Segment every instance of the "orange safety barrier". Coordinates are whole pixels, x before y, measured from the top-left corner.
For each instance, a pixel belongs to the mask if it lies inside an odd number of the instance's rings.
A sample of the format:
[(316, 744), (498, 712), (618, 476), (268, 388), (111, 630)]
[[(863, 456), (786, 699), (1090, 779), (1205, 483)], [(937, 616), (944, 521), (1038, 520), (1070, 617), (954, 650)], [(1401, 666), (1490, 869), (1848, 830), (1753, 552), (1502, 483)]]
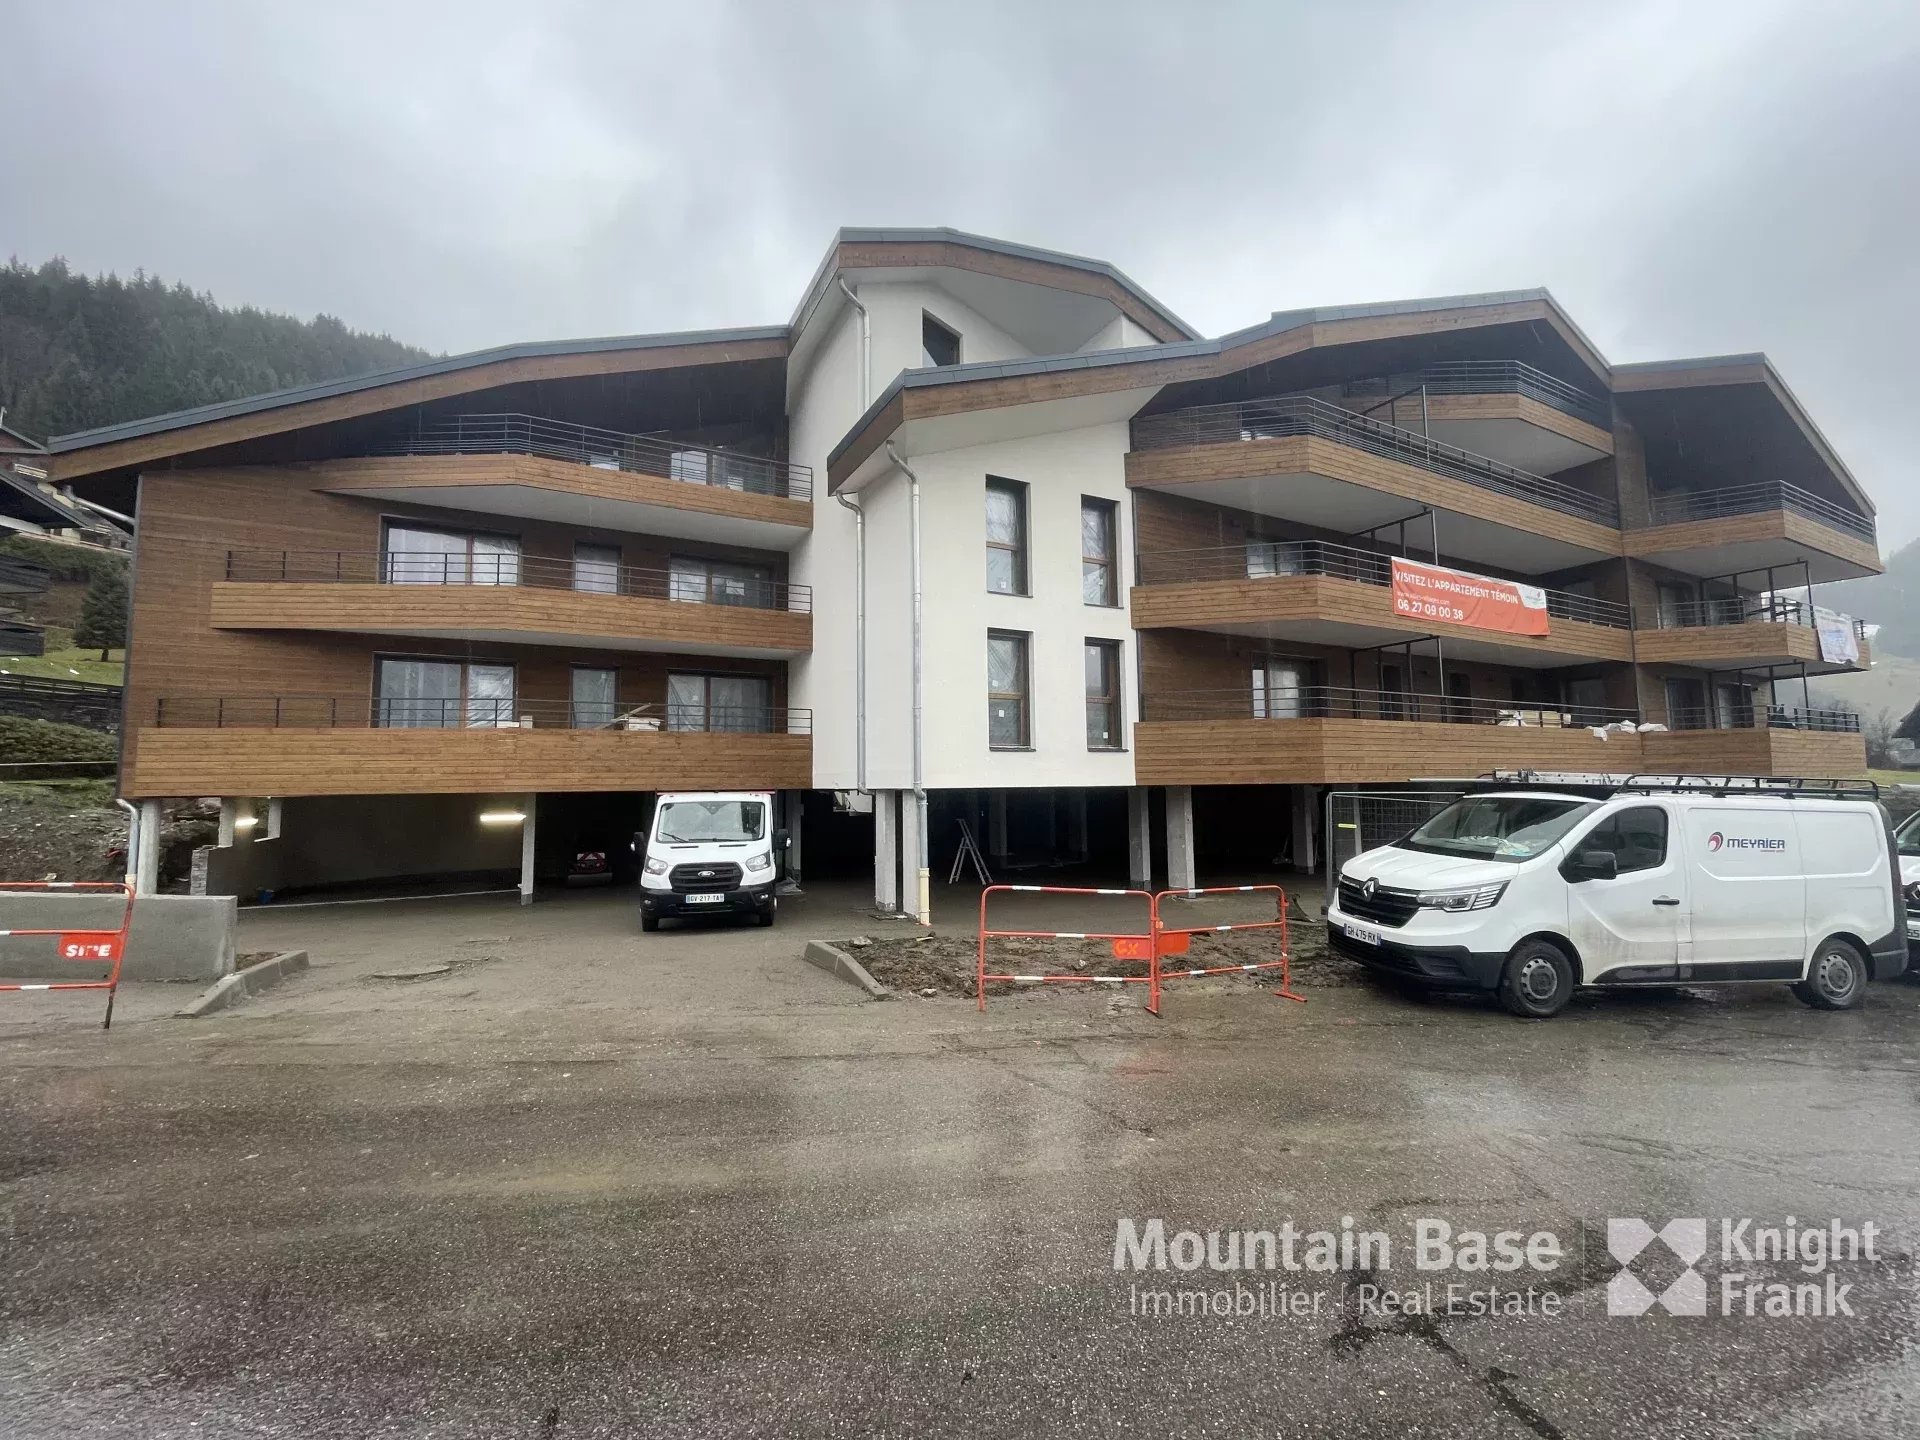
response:
[[(986, 1006), (985, 985), (990, 982), (1129, 984), (1147, 984), (1150, 990), (1149, 1011), (1158, 1014), (1158, 967), (1153, 924), (1154, 896), (1147, 890), (1013, 885), (989, 885), (981, 891), (977, 957), (977, 1008), (983, 1012)], [(987, 927), (988, 898), (995, 893), (1057, 894), (1108, 897), (1136, 897), (1147, 902), (1149, 929), (1142, 932), (1071, 932), (992, 930)], [(989, 937), (1091, 941), (1104, 940), (1111, 942), (1116, 959), (1148, 963), (1146, 975), (1098, 976), (1079, 974), (1033, 974), (989, 973), (986, 967), (987, 943)]]
[(110, 965), (106, 978), (97, 981), (26, 983), (0, 982), (0, 991), (45, 991), (106, 990), (107, 1000), (103, 1029), (110, 1028), (112, 1015), (133, 908), (134, 893), (130, 885), (110, 882), (0, 882), (0, 894), (33, 890), (71, 894), (82, 892), (114, 892), (125, 896), (117, 929), (18, 928), (0, 930), (0, 936), (24, 937), (55, 936), (58, 960)]
[[(1155, 946), (1156, 998), (1160, 980), (1230, 973), (1247, 973), (1279, 968), (1281, 987), (1271, 993), (1304, 1004), (1307, 998), (1291, 989), (1287, 895), (1279, 885), (1241, 885), (1159, 891), (1153, 898), (1152, 923), (1160, 942)], [(1201, 968), (1167, 970), (1159, 964), (1162, 955), (1187, 953), (1193, 935), (1258, 930), (1279, 931), (1279, 958), (1270, 961)], [(1276, 912), (1274, 920), (1198, 926), (1168, 927), (1161, 917), (1161, 903), (1170, 899), (1189, 899), (1208, 895), (1264, 893), (1274, 895)]]
[[(1279, 969), (1281, 984), (1272, 994), (1305, 1004), (1307, 997), (1292, 990), (1290, 972), (1291, 955), (1285, 890), (1277, 885), (1210, 887), (1151, 892), (1131, 889), (996, 885), (982, 889), (977, 948), (977, 1007), (984, 1012), (987, 982), (1060, 984), (1079, 983), (1148, 985), (1147, 1012), (1159, 1016), (1163, 980)], [(1148, 903), (1148, 930), (1143, 932), (1061, 932), (988, 929), (988, 897), (998, 892), (1144, 898)], [(1146, 963), (1145, 975), (1096, 976), (1077, 973), (990, 973), (987, 969), (987, 941), (991, 938), (1109, 941), (1117, 960)], [(1189, 954), (1193, 935), (1276, 929), (1279, 933), (1279, 955), (1275, 960), (1200, 968), (1168, 969), (1162, 964), (1165, 957)], [(1168, 926), (1161, 917), (1163, 901), (1227, 894), (1272, 894), (1275, 902), (1275, 919), (1199, 926)]]

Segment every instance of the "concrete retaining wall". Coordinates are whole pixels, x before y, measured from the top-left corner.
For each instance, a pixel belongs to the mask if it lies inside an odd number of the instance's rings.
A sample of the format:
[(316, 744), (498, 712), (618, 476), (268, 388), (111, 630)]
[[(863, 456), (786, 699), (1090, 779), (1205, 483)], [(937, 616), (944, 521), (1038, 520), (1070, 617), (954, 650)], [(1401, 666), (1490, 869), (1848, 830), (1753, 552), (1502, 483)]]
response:
[[(137, 900), (121, 973), (123, 980), (215, 980), (234, 971), (237, 903), (232, 897), (173, 896), (148, 896)], [(120, 897), (5, 894), (0, 896), (0, 928), (117, 929)], [(55, 958), (55, 937), (0, 936), (0, 977), (8, 979), (88, 980), (105, 978), (108, 966), (97, 962), (64, 962)]]

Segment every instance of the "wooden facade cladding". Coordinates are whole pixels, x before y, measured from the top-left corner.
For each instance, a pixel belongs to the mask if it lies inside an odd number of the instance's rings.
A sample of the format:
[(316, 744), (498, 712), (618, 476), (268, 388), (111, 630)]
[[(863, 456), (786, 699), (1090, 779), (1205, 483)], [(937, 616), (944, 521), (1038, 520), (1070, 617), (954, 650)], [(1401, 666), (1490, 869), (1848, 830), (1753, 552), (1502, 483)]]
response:
[(1299, 474), (1319, 475), (1457, 513), (1462, 513), (1567, 543), (1606, 557), (1621, 554), (1621, 531), (1353, 448), (1318, 436), (1291, 436), (1129, 452), (1125, 459), (1128, 486), (1177, 490), (1181, 485)]
[(1710, 730), (1596, 737), (1589, 730), (1350, 719), (1269, 719), (1247, 718), (1137, 723), (1134, 728), (1136, 783), (1147, 785), (1326, 784), (1401, 783), (1418, 779), (1475, 777), (1494, 770), (1523, 768), (1582, 773), (1782, 774), (1809, 777), (1857, 777), (1867, 770), (1864, 743), (1859, 734), (1772, 730)]
[(628, 649), (659, 647), (675, 651), (792, 655), (812, 649), (812, 615), (807, 613), (521, 586), (218, 582), (212, 585), (208, 624), (215, 630), (318, 631), (341, 633), (494, 637), (509, 635), (522, 642), (585, 643)]
[(1411, 619), (1394, 613), (1390, 589), (1335, 577), (1293, 576), (1132, 587), (1129, 607), (1135, 629), (1222, 629), (1242, 634), (1251, 626), (1290, 621), (1319, 620), (1395, 632), (1409, 639), (1433, 635), (1507, 649), (1526, 655), (1565, 657), (1569, 664), (1587, 660), (1625, 661), (1632, 658), (1632, 636), (1622, 629), (1557, 618), (1551, 619), (1549, 635), (1537, 637)]
[(812, 505), (806, 501), (686, 482), (628, 471), (608, 470), (542, 456), (477, 454), (355, 458), (299, 465), (312, 488), (350, 497), (357, 491), (377, 491), (383, 499), (398, 490), (417, 491), (417, 503), (428, 505), (447, 503), (436, 499), (434, 490), (476, 487), (521, 487), (584, 499), (622, 502), (807, 529), (812, 527)]
[(1655, 559), (1732, 546), (1775, 543), (1832, 557), (1877, 575), (1885, 569), (1875, 544), (1791, 511), (1780, 509), (1747, 514), (1680, 522), (1625, 531), (1623, 552), (1629, 557)]
[(1661, 628), (1640, 630), (1635, 637), (1636, 657), (1641, 663), (1731, 668), (1799, 664), (1835, 672), (1871, 668), (1872, 661), (1869, 643), (1861, 641), (1861, 658), (1857, 666), (1826, 665), (1821, 661), (1817, 633), (1808, 626), (1756, 621), (1738, 625)]
[(132, 731), (123, 789), (130, 798), (209, 794), (293, 796), (470, 793), (641, 791), (669, 789), (806, 789), (813, 783), (810, 735), (659, 732), (554, 729), (252, 728), (163, 728), (147, 725)]
[(1513, 420), (1542, 428), (1607, 455), (1615, 453), (1615, 442), (1612, 433), (1527, 396), (1507, 393), (1428, 395), (1424, 402), (1428, 420), (1437, 421)]

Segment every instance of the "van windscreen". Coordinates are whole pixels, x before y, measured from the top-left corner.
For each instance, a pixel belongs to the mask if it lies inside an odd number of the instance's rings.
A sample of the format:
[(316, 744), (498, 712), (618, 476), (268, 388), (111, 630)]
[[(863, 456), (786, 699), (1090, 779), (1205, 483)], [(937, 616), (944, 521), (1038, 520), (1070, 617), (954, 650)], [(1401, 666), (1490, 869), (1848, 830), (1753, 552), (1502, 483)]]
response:
[(1920, 812), (1916, 812), (1905, 821), (1896, 832), (1899, 854), (1903, 856), (1920, 856)]
[(655, 822), (655, 839), (664, 844), (756, 841), (765, 835), (766, 807), (762, 801), (729, 799), (705, 801), (673, 801), (662, 805)]
[(1559, 841), (1580, 819), (1596, 808), (1595, 802), (1530, 796), (1475, 796), (1456, 801), (1395, 844), (1399, 847), (1426, 853), (1519, 863), (1542, 853)]

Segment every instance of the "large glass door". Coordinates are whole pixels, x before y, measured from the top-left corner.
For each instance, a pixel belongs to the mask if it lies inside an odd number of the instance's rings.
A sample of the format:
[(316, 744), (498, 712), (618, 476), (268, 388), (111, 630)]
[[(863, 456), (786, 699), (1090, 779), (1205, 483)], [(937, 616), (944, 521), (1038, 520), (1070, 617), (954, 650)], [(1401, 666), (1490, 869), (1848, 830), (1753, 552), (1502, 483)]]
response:
[(457, 662), (405, 659), (380, 659), (376, 666), (375, 725), (402, 728), (448, 728), (458, 726), (463, 666)]
[(1302, 718), (1306, 713), (1306, 691), (1310, 682), (1310, 669), (1304, 662), (1276, 660), (1254, 667), (1252, 674), (1253, 718), (1268, 719)]
[(576, 666), (571, 671), (571, 721), (573, 728), (605, 728), (613, 725), (617, 717), (617, 669)]
[(516, 721), (515, 670), (511, 664), (469, 664), (467, 668), (466, 725), (476, 728), (497, 728)]
[(766, 676), (736, 676), (675, 673), (668, 676), (668, 726), (669, 730), (758, 733), (772, 730), (771, 683)]
[(520, 549), (517, 537), (465, 534), (391, 522), (385, 530), (382, 575), (386, 583), (449, 585), (453, 584), (518, 585), (520, 577)]

